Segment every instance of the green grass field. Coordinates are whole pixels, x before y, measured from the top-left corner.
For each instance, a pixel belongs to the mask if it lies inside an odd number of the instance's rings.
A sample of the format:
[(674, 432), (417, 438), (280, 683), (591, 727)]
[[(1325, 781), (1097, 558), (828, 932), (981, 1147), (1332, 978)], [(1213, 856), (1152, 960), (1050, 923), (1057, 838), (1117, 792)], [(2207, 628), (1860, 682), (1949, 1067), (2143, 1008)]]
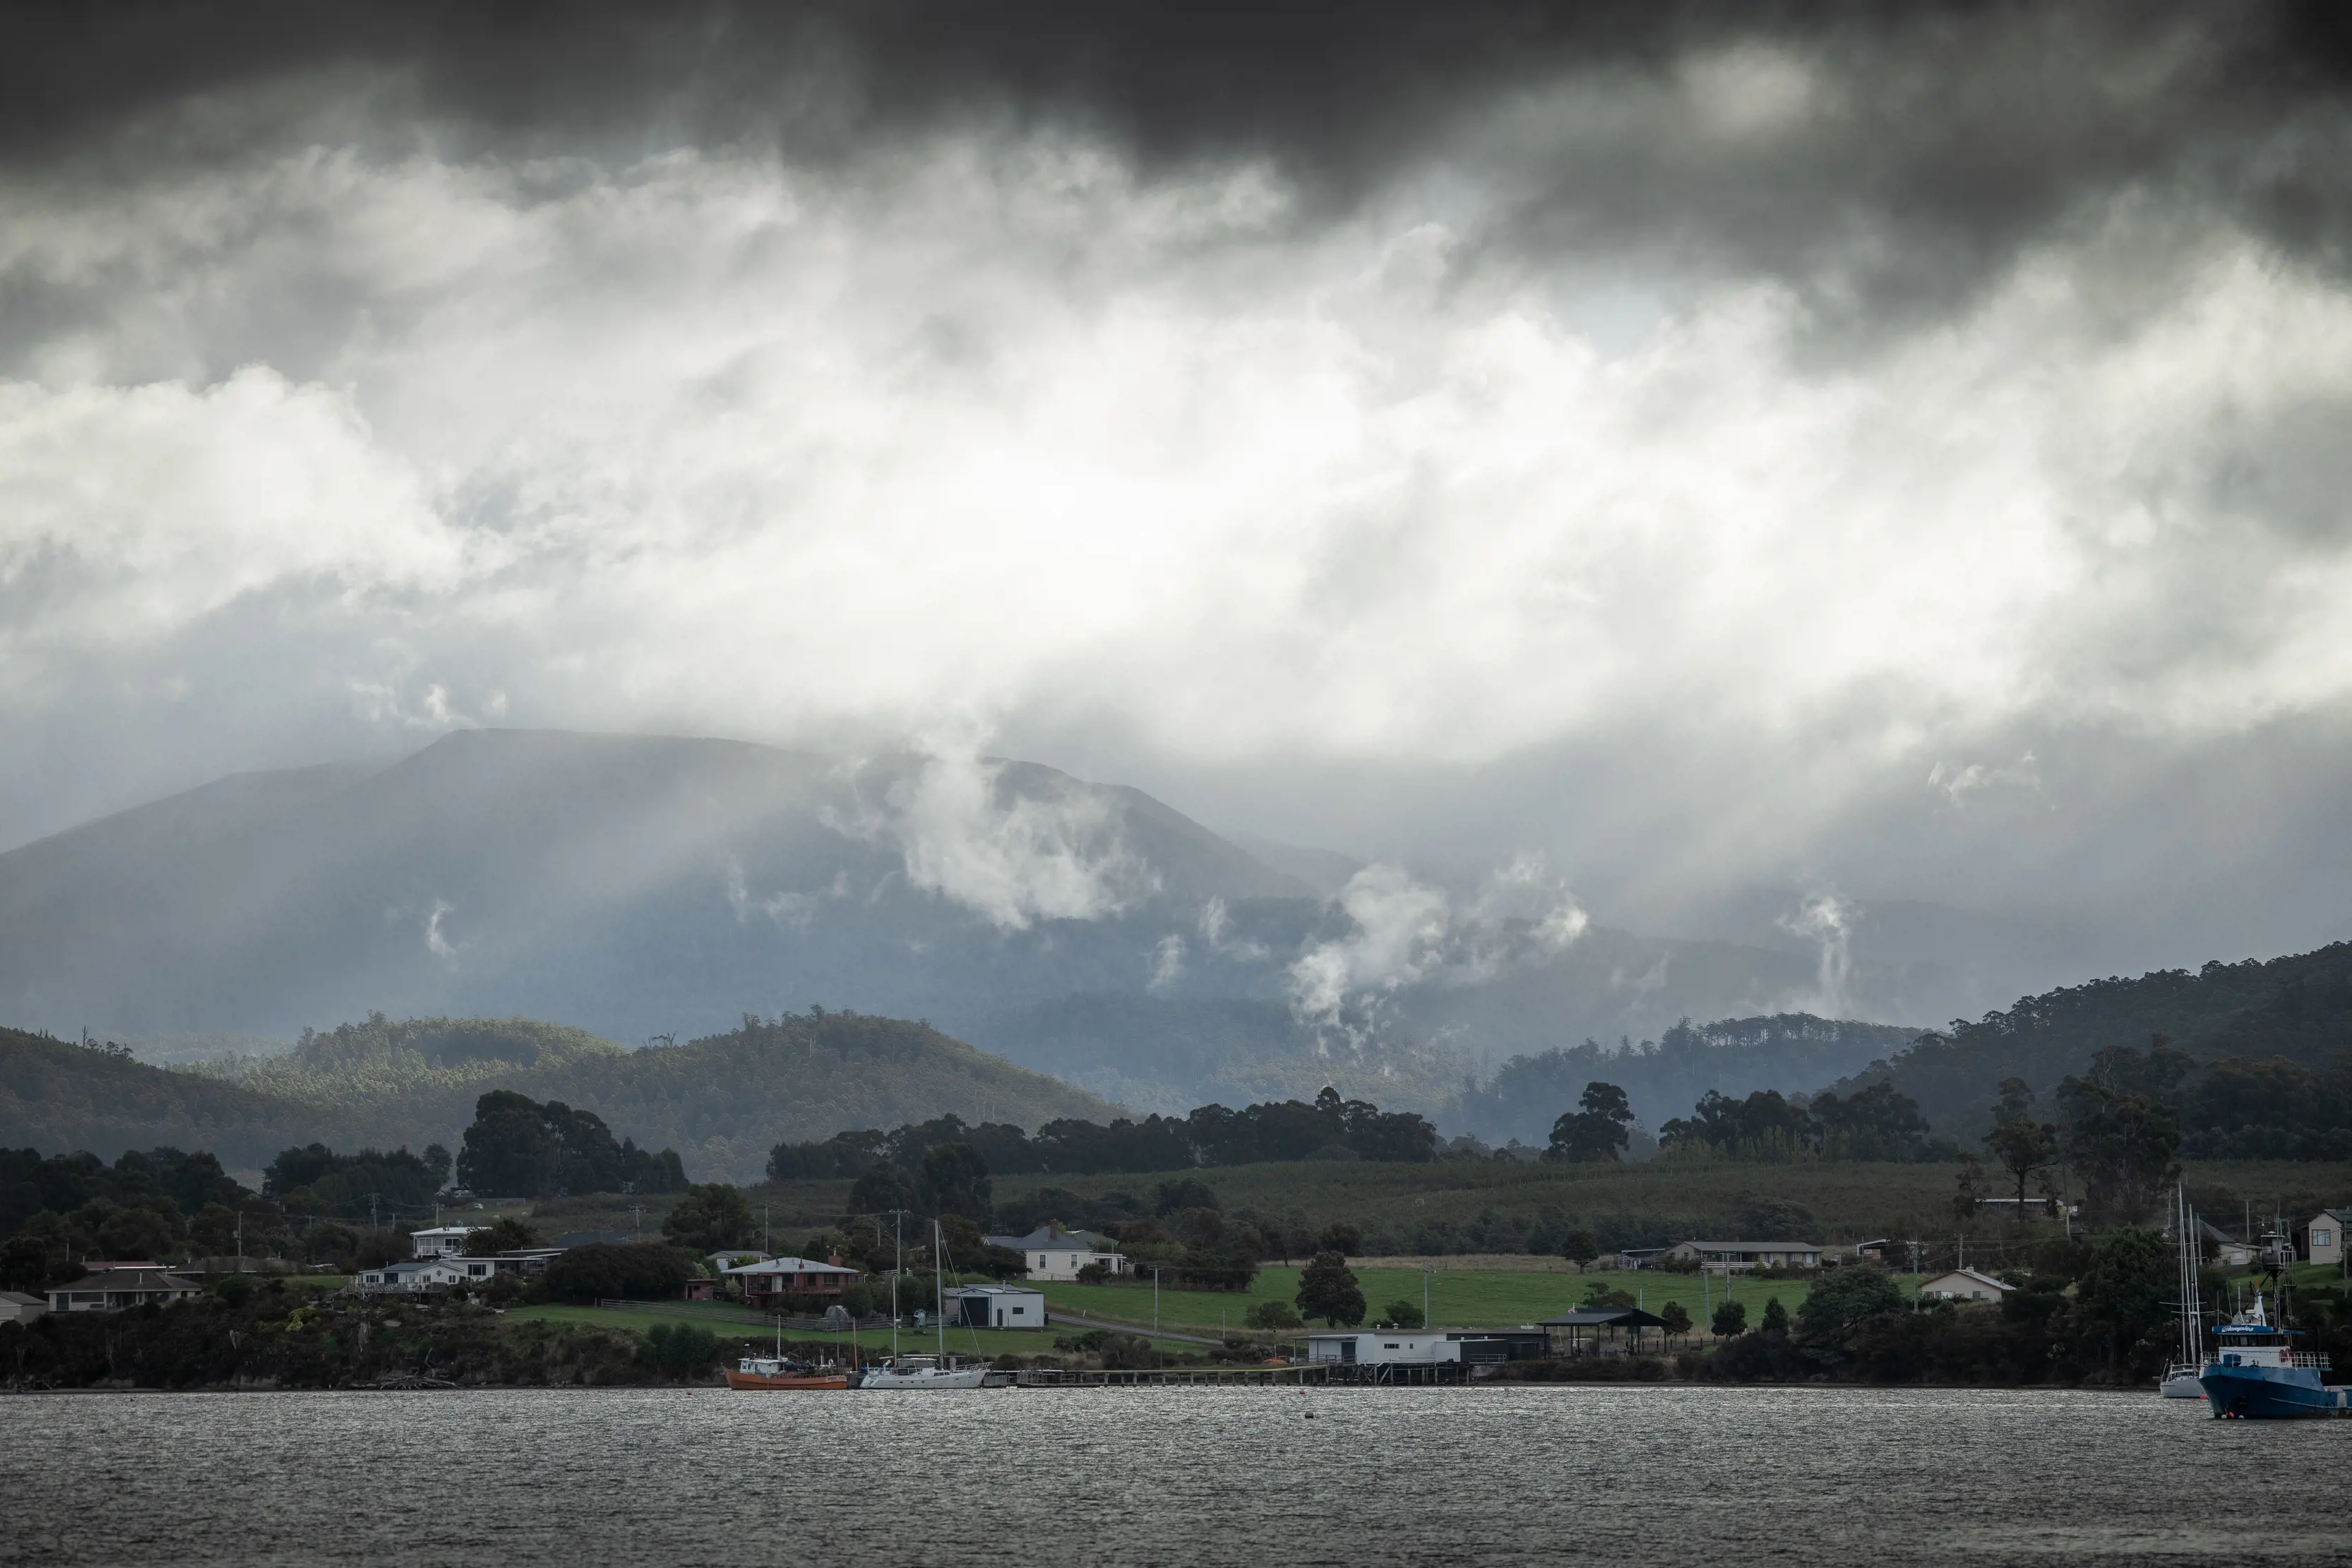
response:
[[(1655, 1272), (1623, 1273), (1595, 1270), (1586, 1275), (1440, 1269), (1425, 1275), (1430, 1322), (1436, 1327), (1509, 1327), (1558, 1316), (1580, 1306), (1593, 1285), (1622, 1290), (1653, 1313), (1670, 1301), (1680, 1302), (1695, 1322), (1705, 1323), (1706, 1310), (1725, 1300), (1725, 1284), (1720, 1279)], [(1169, 1329), (1194, 1333), (1242, 1332), (1244, 1314), (1256, 1301), (1295, 1299), (1301, 1270), (1271, 1265), (1261, 1270), (1248, 1293), (1160, 1290), (1159, 1323)], [(1149, 1325), (1152, 1322), (1153, 1292), (1148, 1278), (1139, 1282), (1099, 1286), (1055, 1282), (1041, 1283), (1050, 1311), (1074, 1312), (1097, 1320)], [(1419, 1305), (1423, 1300), (1424, 1276), (1421, 1270), (1367, 1267), (1355, 1271), (1369, 1309), (1368, 1322), (1378, 1320), (1391, 1301)], [(1731, 1298), (1745, 1305), (1750, 1325), (1759, 1321), (1768, 1299), (1776, 1297), (1792, 1314), (1811, 1290), (1804, 1281), (1738, 1279), (1730, 1284)]]

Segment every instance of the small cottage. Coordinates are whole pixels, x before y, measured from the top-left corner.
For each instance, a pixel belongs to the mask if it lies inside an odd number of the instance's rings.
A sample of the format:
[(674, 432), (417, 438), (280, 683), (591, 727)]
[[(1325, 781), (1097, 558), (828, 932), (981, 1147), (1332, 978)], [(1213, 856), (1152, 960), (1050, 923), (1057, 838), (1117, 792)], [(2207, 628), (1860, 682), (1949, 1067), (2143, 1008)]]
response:
[(1922, 1298), (1946, 1300), (1959, 1302), (1995, 1302), (2016, 1287), (1972, 1270), (1962, 1267), (1924, 1281), (1919, 1288)]

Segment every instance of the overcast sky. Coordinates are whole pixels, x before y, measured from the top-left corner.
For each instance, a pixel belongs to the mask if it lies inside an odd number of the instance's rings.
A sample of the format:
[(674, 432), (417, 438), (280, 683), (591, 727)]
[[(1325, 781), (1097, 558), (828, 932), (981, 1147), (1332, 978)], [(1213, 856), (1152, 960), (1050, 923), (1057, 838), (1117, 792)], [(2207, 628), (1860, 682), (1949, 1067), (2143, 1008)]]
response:
[(2109, 927), (2135, 965), (2271, 952), (2352, 934), (2352, 120), (2343, 89), (2348, 35), (2331, 6), (1542, 7), (1456, 4), (1385, 18), (1363, 7), (930, 5), (543, 11), (148, 6), (12, 26), (0, 98), (0, 845), (236, 769), (408, 749), (465, 723), (690, 732), (801, 745), (980, 747), (1146, 788), (1216, 826), (1465, 871), (1540, 851), (1599, 917), (1692, 931), (1822, 892)]

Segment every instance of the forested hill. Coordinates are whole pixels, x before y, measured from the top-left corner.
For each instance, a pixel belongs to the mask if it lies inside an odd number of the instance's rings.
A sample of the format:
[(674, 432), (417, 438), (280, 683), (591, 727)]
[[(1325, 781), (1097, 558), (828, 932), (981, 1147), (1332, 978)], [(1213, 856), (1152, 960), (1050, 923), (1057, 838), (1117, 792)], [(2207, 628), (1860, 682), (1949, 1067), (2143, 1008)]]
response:
[(1588, 1082), (1610, 1082), (1626, 1090), (1635, 1115), (1654, 1130), (1670, 1117), (1688, 1115), (1694, 1103), (1710, 1089), (1738, 1097), (1757, 1090), (1812, 1092), (1902, 1050), (1918, 1037), (1916, 1029), (1823, 1019), (1801, 1013), (1725, 1019), (1698, 1027), (1685, 1019), (1657, 1040), (1611, 1051), (1589, 1040), (1580, 1046), (1512, 1057), (1484, 1083), (1465, 1088), (1445, 1105), (1439, 1121), (1447, 1131), (1468, 1131), (1498, 1142), (1511, 1138), (1542, 1145), (1558, 1115), (1574, 1107)]
[(32, 1146), (49, 1154), (86, 1150), (110, 1160), (126, 1151), (163, 1145), (211, 1151), (230, 1168), (258, 1169), (284, 1147), (317, 1140), (343, 1145), (356, 1141), (358, 1125), (329, 1106), (299, 1103), (243, 1085), (158, 1068), (136, 1061), (119, 1047), (89, 1046), (0, 1027), (0, 1146)]
[(1063, 1117), (1107, 1118), (1112, 1108), (1099, 1098), (973, 1049), (922, 1023), (836, 1010), (747, 1019), (734, 1030), (679, 1045), (628, 1050), (579, 1030), (523, 1019), (371, 1019), (310, 1035), (288, 1056), (213, 1068), (245, 1086), (355, 1123), (377, 1145), (456, 1144), (482, 1092), (502, 1088), (595, 1112), (614, 1131), (648, 1148), (675, 1147), (696, 1180), (756, 1179), (774, 1143), (825, 1137), (847, 1128), (923, 1121), (943, 1114), (1033, 1126)]
[(1917, 1103), (1938, 1130), (1967, 1139), (1983, 1131), (1999, 1082), (2014, 1075), (2045, 1094), (2064, 1077), (2082, 1072), (2097, 1051), (2110, 1046), (2145, 1047), (2157, 1033), (2201, 1062), (2231, 1056), (2258, 1061), (2281, 1056), (2316, 1069), (2352, 1046), (2352, 943), (2339, 943), (2304, 955), (2232, 964), (2210, 962), (2198, 971), (2165, 970), (2132, 978), (2110, 977), (2021, 999), (2010, 1009), (1923, 1037), (1872, 1077), (1885, 1076)]

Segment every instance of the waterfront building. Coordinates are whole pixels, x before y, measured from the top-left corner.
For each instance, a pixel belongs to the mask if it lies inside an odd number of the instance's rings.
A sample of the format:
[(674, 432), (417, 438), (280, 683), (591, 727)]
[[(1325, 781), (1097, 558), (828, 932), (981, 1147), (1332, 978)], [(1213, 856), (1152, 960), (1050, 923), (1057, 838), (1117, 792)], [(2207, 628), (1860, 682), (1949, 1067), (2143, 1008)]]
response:
[(943, 1293), (949, 1325), (1011, 1329), (1041, 1329), (1046, 1326), (1046, 1303), (1042, 1292), (1026, 1287), (1007, 1285), (951, 1287)]

